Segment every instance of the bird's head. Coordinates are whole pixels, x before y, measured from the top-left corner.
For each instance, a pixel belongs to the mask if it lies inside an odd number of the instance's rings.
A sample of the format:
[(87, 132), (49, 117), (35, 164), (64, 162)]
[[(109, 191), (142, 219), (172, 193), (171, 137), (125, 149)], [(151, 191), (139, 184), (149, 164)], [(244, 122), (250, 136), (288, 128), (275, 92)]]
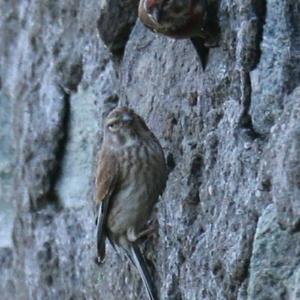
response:
[(119, 107), (111, 111), (107, 117), (105, 123), (105, 127), (104, 134), (105, 138), (110, 139), (112, 143), (116, 143), (120, 145), (128, 146), (134, 143), (138, 142), (139, 138), (146, 136), (150, 132), (148, 128), (142, 118), (136, 114), (133, 110), (126, 107)]
[(156, 25), (161, 26), (168, 26), (169, 24), (173, 25), (174, 21), (186, 16), (190, 12), (191, 4), (191, 0), (144, 0), (144, 9), (147, 13), (150, 18)]

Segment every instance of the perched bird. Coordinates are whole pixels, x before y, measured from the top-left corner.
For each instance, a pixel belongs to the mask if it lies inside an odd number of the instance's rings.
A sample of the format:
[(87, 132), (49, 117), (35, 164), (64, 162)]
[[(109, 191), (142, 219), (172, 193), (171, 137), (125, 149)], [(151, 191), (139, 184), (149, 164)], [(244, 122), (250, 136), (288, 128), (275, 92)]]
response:
[(139, 17), (146, 27), (147, 27), (153, 31), (176, 39), (191, 38), (192, 41), (200, 57), (204, 70), (207, 62), (208, 52), (208, 47), (216, 47), (219, 29), (216, 21), (215, 8), (208, 4), (208, 0), (140, 0), (139, 7)]
[(164, 155), (160, 143), (146, 125), (142, 118), (129, 108), (121, 107), (113, 110), (105, 120), (104, 129), (104, 138), (100, 153), (96, 179), (96, 200), (99, 207), (97, 222), (97, 240), (98, 262), (103, 262), (105, 255), (105, 241), (107, 237), (115, 249), (123, 249), (140, 274), (147, 291), (150, 300), (158, 300), (156, 289), (138, 245), (139, 238), (146, 235), (149, 230), (146, 226), (154, 206), (165, 187), (167, 176), (167, 170)]

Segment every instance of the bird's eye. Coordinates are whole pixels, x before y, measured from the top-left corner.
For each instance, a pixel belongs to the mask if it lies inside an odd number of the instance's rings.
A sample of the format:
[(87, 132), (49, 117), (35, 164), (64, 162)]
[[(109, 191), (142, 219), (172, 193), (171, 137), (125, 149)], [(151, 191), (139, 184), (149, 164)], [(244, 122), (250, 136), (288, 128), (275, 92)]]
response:
[(119, 122), (116, 122), (112, 123), (108, 125), (108, 129), (111, 131), (116, 131), (120, 126)]

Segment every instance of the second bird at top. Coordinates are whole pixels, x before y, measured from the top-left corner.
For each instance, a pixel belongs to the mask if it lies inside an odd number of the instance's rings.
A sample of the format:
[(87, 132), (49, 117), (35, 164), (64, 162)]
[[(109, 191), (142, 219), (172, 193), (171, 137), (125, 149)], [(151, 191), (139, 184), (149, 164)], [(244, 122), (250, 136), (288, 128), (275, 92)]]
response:
[[(140, 0), (139, 9), (139, 17), (146, 27), (147, 27), (153, 31), (170, 37), (179, 39), (184, 38), (191, 38), (200, 56), (205, 53), (197, 48), (202, 45), (205, 47), (217, 47), (218, 26), (214, 10), (212, 6), (208, 4), (208, 0)], [(203, 56), (199, 58), (203, 60)]]
[(141, 0), (139, 7), (139, 16), (142, 21), (147, 27), (156, 32), (175, 38), (186, 38), (198, 36), (205, 37), (204, 29), (204, 25), (206, 17), (206, 1), (180, 0)]

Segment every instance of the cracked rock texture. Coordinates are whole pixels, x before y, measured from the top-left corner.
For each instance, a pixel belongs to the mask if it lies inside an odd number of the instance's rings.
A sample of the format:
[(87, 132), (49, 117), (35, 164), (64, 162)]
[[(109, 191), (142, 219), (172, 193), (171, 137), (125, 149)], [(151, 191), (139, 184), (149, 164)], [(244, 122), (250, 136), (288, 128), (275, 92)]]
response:
[(300, 4), (293, 0), (218, 0), (218, 15), (221, 32), (219, 47), (210, 50), (207, 68), (204, 73), (196, 52), (189, 40), (173, 40), (150, 32), (136, 18), (138, 1), (71, 0), (51, 1), (0, 1), (0, 300), (58, 299), (89, 300), (147, 299), (137, 272), (124, 258), (119, 258), (109, 244), (106, 262), (100, 267), (95, 264), (95, 235), (94, 176), (97, 153), (101, 144), (103, 119), (115, 105), (128, 105), (139, 113), (158, 137), (164, 149), (170, 173), (166, 189), (157, 207), (158, 231), (142, 246), (150, 262), (161, 299), (180, 300), (289, 300), (300, 299), (300, 40)]

